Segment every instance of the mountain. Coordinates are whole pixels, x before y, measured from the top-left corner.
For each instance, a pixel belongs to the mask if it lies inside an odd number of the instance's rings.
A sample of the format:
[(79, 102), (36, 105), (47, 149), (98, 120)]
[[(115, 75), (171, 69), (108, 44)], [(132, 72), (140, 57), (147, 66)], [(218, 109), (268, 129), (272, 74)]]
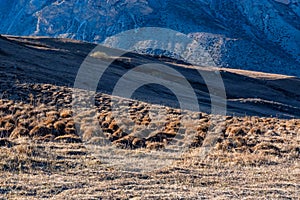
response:
[(45, 36), (69, 38), (99, 43), (107, 38), (123, 31), (141, 27), (158, 27), (167, 28), (184, 33), (196, 39), (210, 54), (217, 66), (268, 72), (291, 75), (300, 76), (299, 66), (300, 62), (300, 0), (229, 0), (225, 1), (215, 0), (186, 0), (182, 2), (171, 0), (162, 1), (154, 0), (101, 0), (97, 1), (85, 0), (14, 0), (8, 1), (0, 0), (0, 34)]

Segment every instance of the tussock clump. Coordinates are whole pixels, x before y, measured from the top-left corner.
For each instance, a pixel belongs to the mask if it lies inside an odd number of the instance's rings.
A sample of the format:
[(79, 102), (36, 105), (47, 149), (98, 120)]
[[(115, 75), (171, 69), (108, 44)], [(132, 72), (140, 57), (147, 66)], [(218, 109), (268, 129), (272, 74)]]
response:
[(52, 134), (48, 134), (46, 135), (41, 137), (37, 137), (34, 139), (40, 141), (45, 142), (49, 142), (54, 140), (55, 136)]
[(57, 118), (53, 117), (46, 117), (44, 123), (48, 126), (49, 124), (49, 126), (54, 124), (57, 120)]
[(60, 113), (60, 117), (63, 118), (68, 118), (72, 117), (72, 111), (70, 110), (62, 110)]
[(65, 131), (66, 125), (64, 121), (58, 121), (54, 123), (55, 134), (56, 136), (60, 135), (64, 135), (65, 133)]
[(248, 134), (253, 135), (261, 135), (262, 133), (262, 131), (260, 127), (253, 127), (249, 130)]
[(209, 119), (207, 118), (202, 118), (200, 119), (199, 120), (199, 124), (204, 124), (209, 122)]
[(112, 141), (119, 139), (126, 136), (127, 134), (128, 136), (128, 134), (124, 132), (120, 127), (119, 129), (115, 131), (112, 135), (111, 140)]
[(139, 148), (145, 148), (146, 146), (145, 142), (147, 141), (143, 138), (142, 139), (140, 138), (135, 138), (132, 142), (132, 146), (134, 149)]
[(270, 143), (261, 143), (257, 144), (253, 149), (255, 153), (256, 152), (262, 150), (267, 150), (272, 149), (276, 151), (280, 152), (280, 148), (279, 148), (276, 146)]
[(71, 128), (65, 128), (65, 133), (68, 134), (72, 134), (76, 135), (77, 133), (77, 131), (75, 127)]
[(2, 131), (1, 137), (9, 137), (9, 136), (14, 129), (15, 129), (15, 125), (11, 123), (7, 122), (4, 127), (5, 128), (0, 128), (2, 130), (1, 133)]
[(110, 129), (112, 131), (116, 131), (120, 128), (119, 127), (115, 121), (113, 121), (109, 124), (108, 129)]
[(60, 142), (73, 143), (81, 143), (82, 141), (79, 136), (72, 134), (69, 134), (60, 136), (54, 138), (54, 141)]
[(191, 144), (191, 147), (198, 147), (202, 146), (204, 140), (206, 135), (206, 133), (205, 133), (201, 131), (202, 132), (197, 132), (199, 133), (195, 134), (195, 136)]
[(244, 136), (246, 135), (246, 133), (243, 128), (239, 127), (230, 127), (226, 130), (225, 134), (229, 136), (227, 137), (231, 137)]
[(10, 138), (13, 139), (17, 139), (17, 138), (29, 136), (29, 130), (26, 128), (22, 127), (18, 127), (14, 129), (10, 135)]
[(265, 136), (278, 136), (280, 135), (273, 130), (274, 129), (270, 129), (265, 132)]
[(112, 143), (118, 147), (124, 149), (133, 149), (133, 147), (132, 143), (135, 138), (135, 137), (128, 135), (124, 137), (114, 141)]
[(151, 119), (149, 115), (149, 111), (147, 109), (145, 113), (143, 113), (143, 116), (141, 120), (141, 124), (147, 126), (150, 124), (151, 120)]
[(75, 128), (75, 122), (73, 121), (68, 121), (66, 124), (66, 128)]
[(270, 155), (281, 156), (281, 152), (280, 148), (270, 143), (259, 143), (261, 144), (257, 144), (254, 148), (253, 146), (253, 152), (257, 154), (257, 153), (259, 154), (266, 155)]
[(29, 126), (28, 124), (28, 129), (31, 130), (35, 127), (39, 125), (38, 121), (34, 119), (30, 119), (28, 122)]
[(196, 130), (199, 132), (200, 132), (204, 133), (208, 131), (209, 127), (208, 123), (204, 123), (200, 125), (199, 125)]
[(146, 138), (148, 140), (146, 141), (155, 142), (162, 142), (167, 140), (170, 139), (174, 138), (177, 135), (173, 133), (169, 133), (160, 131), (157, 131), (152, 133)]
[(53, 117), (57, 120), (59, 118), (60, 114), (58, 111), (50, 111), (46, 113), (46, 117)]
[(101, 127), (104, 129), (108, 129), (108, 128), (110, 124), (110, 122), (109, 121), (105, 121), (101, 123)]
[(8, 124), (14, 124), (15, 123), (14, 118), (14, 116), (12, 115), (7, 115), (5, 116), (0, 118), (0, 127), (5, 127), (7, 123)]
[(29, 133), (30, 136), (44, 136), (50, 134), (52, 134), (52, 130), (46, 126), (42, 124), (40, 125), (38, 125), (33, 128)]
[(239, 147), (247, 146), (247, 141), (244, 137), (238, 136), (240, 137), (236, 137), (234, 141), (234, 142), (236, 146), (236, 147), (241, 148)]

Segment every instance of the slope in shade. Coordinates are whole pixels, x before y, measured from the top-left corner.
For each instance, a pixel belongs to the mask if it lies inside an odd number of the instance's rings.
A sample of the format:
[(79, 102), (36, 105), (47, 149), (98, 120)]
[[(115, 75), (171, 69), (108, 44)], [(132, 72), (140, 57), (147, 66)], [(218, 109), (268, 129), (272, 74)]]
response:
[[(14, 99), (17, 98), (26, 99), (29, 94), (23, 94), (23, 96), (14, 95), (14, 85), (17, 83), (45, 83), (71, 87), (73, 86), (79, 68), (84, 59), (95, 46), (94, 44), (64, 39), (13, 37), (8, 36), (0, 38), (1, 49), (0, 53), (1, 89), (2, 94)], [(231, 69), (222, 69), (220, 72), (225, 86), (227, 98), (227, 114), (244, 116), (245, 115), (272, 116), (287, 118), (299, 118), (300, 92), (294, 88), (300, 88), (300, 82), (298, 78), (294, 77)], [(210, 100), (210, 95), (208, 91), (206, 83), (192, 66), (183, 64), (178, 64), (176, 60), (165, 58), (158, 58), (131, 53), (128, 53), (125, 60), (117, 60), (112, 63), (110, 67), (101, 78), (99, 83), (98, 92), (103, 92), (108, 94), (112, 94), (114, 86), (119, 79), (129, 70), (145, 63), (151, 63), (156, 62), (167, 65), (181, 73), (189, 82), (196, 93), (201, 111), (211, 113)], [(141, 100), (153, 103), (161, 102), (161, 104), (172, 105), (177, 108), (178, 103), (172, 92), (162, 87), (158, 88), (156, 84), (150, 85), (143, 87), (138, 90), (135, 97)], [(214, 73), (214, 69), (207, 70), (200, 67), (195, 66), (199, 71), (204, 70), (208, 73)], [(160, 78), (163, 79), (171, 75), (160, 71)], [(96, 66), (100, 63), (99, 59), (95, 59)]]

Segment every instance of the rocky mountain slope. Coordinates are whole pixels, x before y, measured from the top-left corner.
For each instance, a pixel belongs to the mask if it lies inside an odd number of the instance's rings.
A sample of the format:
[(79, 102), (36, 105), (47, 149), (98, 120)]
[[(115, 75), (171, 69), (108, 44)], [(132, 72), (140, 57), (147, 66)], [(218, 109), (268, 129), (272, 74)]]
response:
[(69, 38), (95, 42), (102, 42), (108, 37), (124, 31), (136, 28), (153, 26), (172, 29), (186, 34), (197, 39), (202, 46), (209, 51), (217, 66), (233, 68), (245, 69), (300, 76), (299, 68), (300, 60), (300, 4), (298, 0), (259, 0), (252, 1), (248, 0), (242, 1), (197, 0), (197, 1), (188, 0), (183, 3), (173, 0), (164, 1), (152, 0), (114, 0), (104, 1), (72, 0), (68, 1), (62, 0), (25, 0), (19, 1), (14, 0), (10, 1), (0, 1), (0, 34), (49, 36)]

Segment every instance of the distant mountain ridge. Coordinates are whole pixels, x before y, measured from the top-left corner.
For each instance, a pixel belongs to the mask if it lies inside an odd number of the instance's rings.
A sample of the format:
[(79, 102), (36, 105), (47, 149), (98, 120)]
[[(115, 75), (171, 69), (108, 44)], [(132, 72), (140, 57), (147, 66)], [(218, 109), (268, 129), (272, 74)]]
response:
[(168, 28), (184, 33), (194, 38), (207, 49), (218, 66), (276, 73), (300, 76), (300, 0), (229, 0), (225, 1), (217, 0), (188, 0), (182, 1), (168, 0), (164, 1), (152, 0), (101, 0), (97, 1), (85, 0), (12, 0), (8, 1), (0, 0), (0, 33), (15, 35), (33, 35), (70, 38), (92, 42), (102, 42), (105, 38), (130, 29), (149, 26)]

